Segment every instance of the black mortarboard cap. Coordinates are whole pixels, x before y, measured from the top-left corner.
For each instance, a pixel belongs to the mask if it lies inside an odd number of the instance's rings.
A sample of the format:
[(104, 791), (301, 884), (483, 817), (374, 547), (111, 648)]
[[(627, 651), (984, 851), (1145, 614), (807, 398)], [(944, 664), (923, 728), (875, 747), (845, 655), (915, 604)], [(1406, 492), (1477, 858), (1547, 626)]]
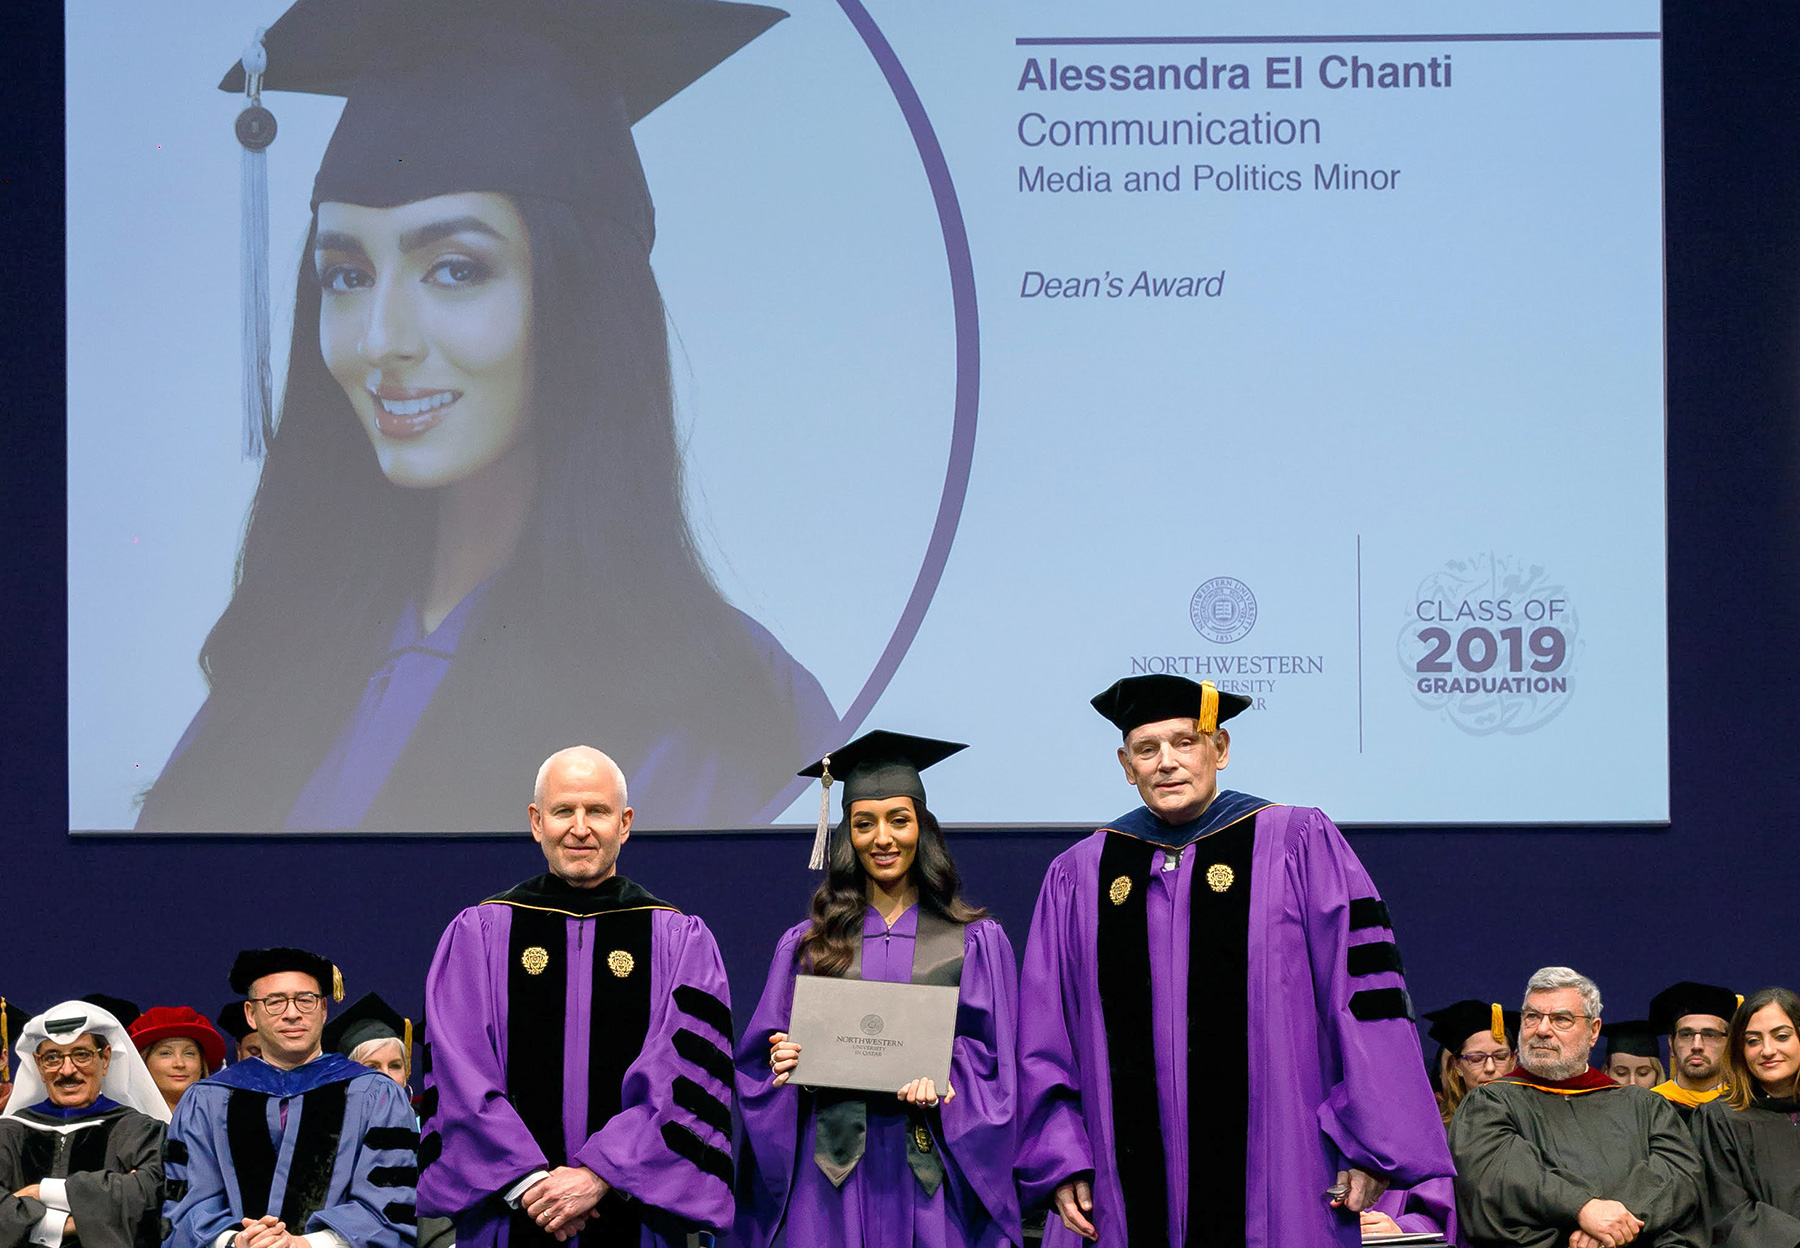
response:
[(230, 973), (230, 986), (233, 991), (247, 996), (253, 983), (264, 976), (288, 972), (296, 972), (310, 975), (319, 983), (321, 991), (330, 995), (332, 1000), (341, 1002), (343, 995), (342, 978), (334, 964), (323, 956), (295, 947), (273, 947), (264, 949), (244, 950), (237, 955)]
[(963, 744), (876, 729), (843, 746), (796, 774), (823, 781), (820, 816), (810, 868), (817, 870), (824, 866), (824, 848), (829, 829), (829, 792), (834, 781), (843, 783), (842, 807), (846, 812), (854, 801), (904, 796), (923, 804), (926, 796), (920, 772), (968, 747)]
[(1467, 999), (1424, 1015), (1431, 1023), (1428, 1036), (1441, 1047), (1453, 1053), (1459, 1053), (1469, 1038), (1480, 1033), (1493, 1033), (1496, 1026), (1501, 1030), (1495, 1042), (1511, 1044), (1510, 1038), (1518, 1033), (1518, 1012), (1504, 1010), (1499, 1004)]
[(1606, 1042), (1606, 1049), (1608, 1056), (1619, 1054), (1660, 1059), (1659, 1030), (1646, 1020), (1625, 1020), (1615, 1023), (1607, 1023), (1602, 1025), (1602, 1035)]
[(214, 1021), (219, 1029), (234, 1040), (240, 1042), (254, 1030), (247, 1020), (244, 1001), (240, 999), (231, 1002), (222, 1007)]
[(406, 1019), (374, 992), (365, 994), (330, 1020), (323, 1030), (322, 1045), (325, 1050), (337, 1052), (347, 1056), (359, 1045), (369, 1040), (391, 1038), (399, 1040), (410, 1047), (410, 1027)]
[(1664, 990), (1651, 999), (1649, 1021), (1660, 1035), (1674, 1034), (1678, 1020), (1687, 1015), (1707, 1015), (1723, 1019), (1728, 1025), (1741, 1002), (1738, 995), (1723, 987), (1690, 981), (1682, 981)]
[(1163, 674), (1149, 674), (1123, 678), (1092, 699), (1090, 704), (1125, 735), (1145, 724), (1180, 718), (1194, 718), (1202, 731), (1209, 733), (1250, 706), (1252, 700), (1242, 695), (1219, 691), (1211, 681), (1197, 682), (1182, 677)]
[(79, 998), (85, 1003), (98, 1006), (112, 1014), (124, 1028), (128, 1028), (144, 1012), (137, 1004), (126, 999), (102, 993), (92, 993)]
[[(337, 95), (347, 99), (314, 184), (314, 203), (331, 200), (384, 208), (447, 193), (483, 191), (544, 196), (611, 217), (637, 233), (647, 251), (655, 235), (651, 201), (629, 128), (787, 15), (781, 9), (711, 0), (297, 0), (263, 35), (262, 90)], [(246, 77), (242, 60), (219, 83), (227, 92), (244, 93)]]

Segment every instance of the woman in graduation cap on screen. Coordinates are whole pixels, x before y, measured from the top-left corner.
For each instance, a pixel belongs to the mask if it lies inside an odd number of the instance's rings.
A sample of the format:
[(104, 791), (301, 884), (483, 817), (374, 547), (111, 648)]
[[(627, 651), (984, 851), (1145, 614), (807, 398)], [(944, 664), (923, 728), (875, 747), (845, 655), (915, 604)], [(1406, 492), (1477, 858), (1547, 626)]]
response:
[[(788, 930), (777, 946), (764, 992), (743, 1034), (736, 1061), (744, 1146), (738, 1169), (738, 1236), (750, 1248), (773, 1244), (892, 1248), (1020, 1243), (1019, 1213), (1012, 1177), (1016, 1099), (1016, 970), (1012, 947), (998, 924), (960, 897), (960, 878), (926, 800), (919, 772), (965, 747), (876, 730), (802, 772), (826, 783), (812, 865), (827, 871), (812, 898), (810, 918)], [(959, 998), (949, 1086), (939, 1089), (929, 1077), (915, 1078), (889, 1095), (805, 1089), (790, 1082), (801, 1051), (787, 1036), (797, 976), (805, 974), (959, 986)], [(827, 827), (831, 777), (842, 776), (843, 817), (834, 830)]]
[(664, 310), (650, 262), (655, 216), (630, 126), (785, 16), (776, 8), (699, 0), (298, 0), (228, 74), (222, 88), (251, 96), (236, 130), (256, 175), (275, 123), (259, 103), (262, 89), (347, 97), (314, 184), (312, 226), (300, 264), (291, 350), (278, 423), (257, 412), (269, 384), (253, 331), (247, 329), (246, 451), (268, 450), (241, 548), (233, 597), (200, 652), (210, 694), (146, 796), (137, 826), (148, 829), (502, 830), (524, 826), (521, 778), (569, 740), (601, 739), (627, 772), (637, 807), (659, 826), (730, 826), (751, 821), (836, 725), (822, 687), (768, 632), (723, 599), (698, 554), (683, 505)]

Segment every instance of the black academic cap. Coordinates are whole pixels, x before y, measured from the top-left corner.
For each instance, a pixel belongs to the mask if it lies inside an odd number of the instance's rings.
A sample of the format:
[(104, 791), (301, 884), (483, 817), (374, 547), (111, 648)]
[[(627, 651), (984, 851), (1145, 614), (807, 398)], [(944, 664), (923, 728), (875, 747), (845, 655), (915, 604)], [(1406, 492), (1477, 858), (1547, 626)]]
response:
[(287, 972), (296, 972), (310, 975), (318, 982), (321, 992), (329, 994), (334, 1001), (341, 1001), (343, 996), (342, 978), (334, 964), (321, 955), (293, 947), (273, 947), (264, 949), (244, 950), (237, 955), (230, 973), (230, 986), (233, 992), (247, 995), (253, 983), (264, 976)]
[(32, 1012), (0, 996), (0, 1082), (5, 1080), (12, 1048), (32, 1016)]
[(222, 1007), (215, 1019), (215, 1024), (223, 1033), (240, 1042), (254, 1030), (247, 1020), (244, 1001), (240, 999), (231, 1002)]
[(124, 1028), (128, 1028), (142, 1013), (141, 1008), (135, 1003), (123, 998), (101, 993), (92, 993), (79, 998), (85, 1003), (98, 1006), (112, 1014)]
[(1618, 1054), (1661, 1059), (1659, 1030), (1646, 1020), (1627, 1020), (1602, 1025), (1602, 1035), (1605, 1040), (1608, 1057)]
[(796, 774), (820, 780), (828, 769), (833, 779), (843, 784), (842, 800), (846, 809), (853, 801), (903, 796), (925, 801), (925, 792), (919, 773), (967, 747), (963, 744), (880, 730), (863, 735)]
[(1139, 726), (1171, 719), (1195, 718), (1203, 732), (1210, 732), (1251, 706), (1251, 698), (1217, 690), (1212, 681), (1195, 682), (1182, 677), (1163, 674), (1149, 674), (1121, 679), (1091, 700), (1091, 705), (1126, 735)]
[(1494, 1037), (1497, 1043), (1512, 1044), (1510, 1037), (1517, 1036), (1518, 1012), (1504, 1010), (1499, 1004), (1467, 999), (1424, 1015), (1431, 1023), (1428, 1036), (1441, 1047), (1457, 1054), (1470, 1037), (1480, 1033), (1493, 1033), (1498, 1026), (1500, 1034)]
[(334, 1051), (347, 1056), (359, 1045), (369, 1040), (391, 1038), (408, 1042), (410, 1038), (410, 1029), (405, 1018), (374, 992), (365, 994), (329, 1021), (323, 1030), (322, 1045), (326, 1051)]
[(1679, 1018), (1690, 1015), (1706, 1015), (1719, 1018), (1729, 1024), (1741, 1001), (1738, 995), (1723, 987), (1690, 981), (1682, 981), (1658, 993), (1650, 1002), (1650, 1022), (1661, 1035), (1673, 1035)]
[[(264, 33), (261, 89), (344, 96), (346, 103), (314, 183), (314, 198), (385, 208), (447, 193), (485, 191), (543, 196), (603, 214), (634, 230), (647, 250), (654, 238), (653, 209), (629, 128), (787, 15), (781, 9), (711, 0), (298, 0)], [(248, 84), (242, 59), (219, 83), (222, 90), (242, 94)]]

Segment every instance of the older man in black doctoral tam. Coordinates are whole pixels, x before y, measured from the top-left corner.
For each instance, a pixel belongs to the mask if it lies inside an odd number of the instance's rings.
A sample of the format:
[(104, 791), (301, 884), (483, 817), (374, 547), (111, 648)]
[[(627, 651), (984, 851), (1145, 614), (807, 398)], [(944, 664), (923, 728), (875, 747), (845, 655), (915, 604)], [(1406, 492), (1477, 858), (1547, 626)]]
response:
[(1455, 1183), (1460, 1234), (1468, 1248), (1617, 1248), (1635, 1242), (1650, 1248), (1699, 1248), (1707, 1242), (1702, 1211), (1702, 1167), (1688, 1132), (1670, 1104), (1647, 1088), (1621, 1085), (1587, 1064), (1601, 1028), (1601, 997), (1593, 981), (1566, 967), (1545, 967), (1529, 980), (1520, 1021), (1519, 1067), (1509, 1075), (1468, 1092), (1450, 1126), (1449, 1141), (1458, 1168)]

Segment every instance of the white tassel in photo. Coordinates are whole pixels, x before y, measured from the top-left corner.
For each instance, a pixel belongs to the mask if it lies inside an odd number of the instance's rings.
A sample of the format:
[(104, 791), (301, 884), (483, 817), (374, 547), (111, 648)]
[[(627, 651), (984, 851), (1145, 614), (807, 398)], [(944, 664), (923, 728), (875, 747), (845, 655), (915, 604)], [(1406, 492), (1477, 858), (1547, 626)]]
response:
[(830, 770), (830, 756), (826, 755), (822, 762), (823, 768), (820, 812), (809, 864), (809, 870), (820, 870), (826, 867), (826, 850), (830, 828), (830, 791), (833, 781)]
[(270, 339), (269, 227), (266, 149), (276, 136), (275, 117), (260, 105), (260, 91), (267, 60), (261, 29), (242, 57), (248, 106), (238, 115), (234, 129), (241, 146), (241, 330), (243, 419), (242, 454), (245, 459), (262, 459), (273, 432), (273, 410)]

